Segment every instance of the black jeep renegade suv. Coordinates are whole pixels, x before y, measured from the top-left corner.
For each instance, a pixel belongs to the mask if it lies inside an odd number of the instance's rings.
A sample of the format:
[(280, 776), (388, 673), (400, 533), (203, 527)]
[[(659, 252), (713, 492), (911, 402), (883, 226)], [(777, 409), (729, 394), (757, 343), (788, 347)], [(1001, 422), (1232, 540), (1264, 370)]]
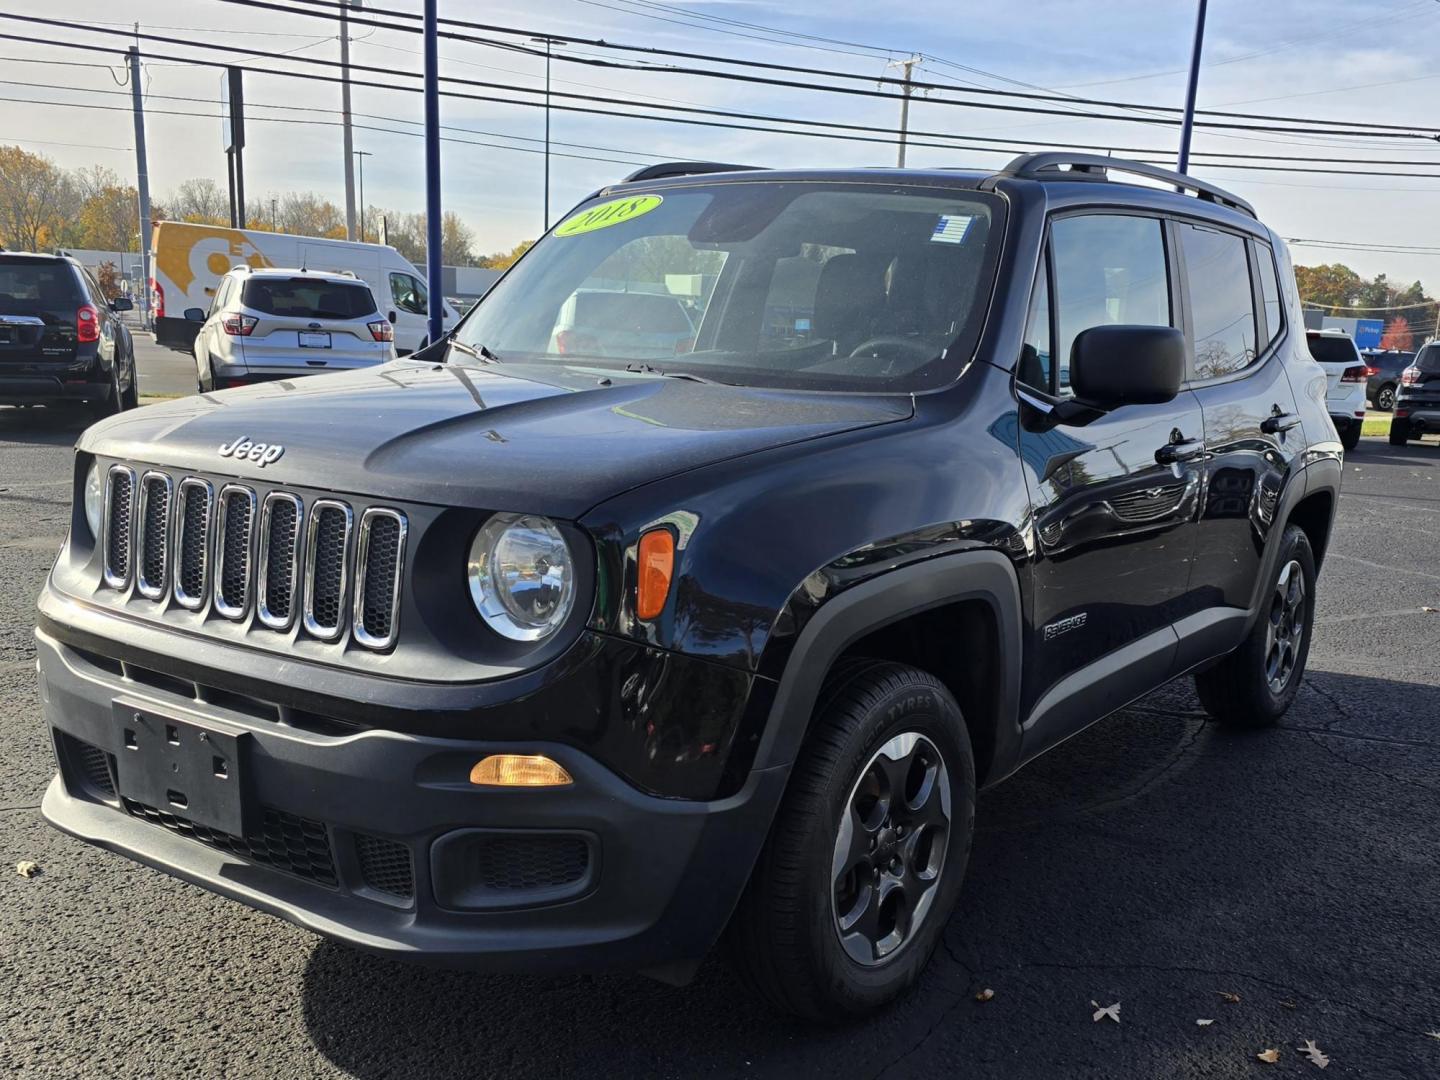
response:
[[(779, 1007), (819, 1019), (859, 1015), (915, 982), (957, 900), (971, 846), (977, 790), (1166, 681), (1193, 672), (1202, 703), (1222, 723), (1272, 725), (1294, 698), (1307, 660), (1318, 572), (1336, 505), (1342, 462), (1284, 246), (1243, 201), (1199, 181), (1124, 161), (1051, 154), (1022, 157), (995, 175), (941, 171), (774, 172), (692, 164), (652, 167), (591, 197), (534, 247), (444, 342), (381, 368), (176, 400), (101, 422), (79, 441), (71, 533), (38, 604), (40, 688), (60, 767), (42, 809), (58, 828), (334, 938), (397, 956), (515, 971), (626, 968), (682, 982), (725, 932), (741, 971)], [(1137, 173), (1170, 189), (1120, 181)]]

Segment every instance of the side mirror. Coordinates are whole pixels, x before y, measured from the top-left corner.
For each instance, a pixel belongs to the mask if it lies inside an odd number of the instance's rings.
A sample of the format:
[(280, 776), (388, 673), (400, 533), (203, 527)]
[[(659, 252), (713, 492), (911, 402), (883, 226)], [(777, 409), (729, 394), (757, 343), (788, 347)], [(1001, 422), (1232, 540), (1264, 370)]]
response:
[(195, 307), (185, 309), (184, 314), (184, 318), (189, 321), (199, 323), (203, 323), (206, 318), (206, 312), (202, 308)]
[(1071, 385), (1078, 401), (1104, 410), (1131, 404), (1159, 404), (1174, 400), (1185, 377), (1185, 341), (1181, 331), (1168, 327), (1129, 325), (1102, 325), (1082, 331), (1073, 342), (1069, 367)]
[(122, 312), (133, 310), (134, 305), (132, 300), (126, 296), (121, 295), (113, 298), (109, 301), (109, 305), (113, 311)]

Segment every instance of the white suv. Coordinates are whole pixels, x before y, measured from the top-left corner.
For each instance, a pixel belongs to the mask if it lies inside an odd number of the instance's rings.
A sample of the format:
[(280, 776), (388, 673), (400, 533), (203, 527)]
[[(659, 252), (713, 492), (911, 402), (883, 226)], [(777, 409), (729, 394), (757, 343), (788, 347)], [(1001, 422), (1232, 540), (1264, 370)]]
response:
[(201, 324), (193, 348), (201, 393), (250, 383), (376, 365), (395, 358), (393, 325), (378, 310), (371, 288), (352, 274), (266, 268), (258, 270), (240, 265), (221, 277), (208, 313), (196, 307), (185, 311), (186, 318)]
[(1327, 373), (1327, 409), (1346, 450), (1354, 449), (1359, 441), (1366, 411), (1368, 370), (1352, 338), (1340, 329), (1307, 330), (1307, 341), (1311, 355)]

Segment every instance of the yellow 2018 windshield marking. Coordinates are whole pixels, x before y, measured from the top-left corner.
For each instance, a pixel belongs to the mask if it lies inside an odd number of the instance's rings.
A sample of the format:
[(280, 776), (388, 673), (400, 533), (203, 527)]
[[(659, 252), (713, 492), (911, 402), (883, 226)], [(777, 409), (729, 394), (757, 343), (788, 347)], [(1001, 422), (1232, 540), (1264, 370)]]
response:
[(642, 195), (609, 201), (579, 212), (559, 225), (554, 231), (557, 237), (567, 237), (590, 232), (629, 221), (652, 211), (664, 201), (661, 195)]

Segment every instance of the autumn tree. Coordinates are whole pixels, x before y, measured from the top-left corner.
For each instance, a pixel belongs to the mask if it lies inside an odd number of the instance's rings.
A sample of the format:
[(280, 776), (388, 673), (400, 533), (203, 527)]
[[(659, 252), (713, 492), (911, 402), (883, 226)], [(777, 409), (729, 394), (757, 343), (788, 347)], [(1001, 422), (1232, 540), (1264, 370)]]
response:
[(1385, 329), (1380, 345), (1382, 349), (1392, 349), (1402, 351), (1409, 351), (1412, 346), (1413, 335), (1411, 331), (1409, 322), (1404, 316), (1397, 316), (1391, 320)]
[(507, 251), (496, 252), (483, 257), (479, 261), (479, 266), (490, 269), (503, 270), (507, 269), (534, 245), (534, 241), (528, 240), (516, 245)]
[(122, 294), (121, 278), (115, 263), (108, 260), (101, 263), (96, 270), (96, 278), (102, 292), (107, 299), (113, 299)]
[(17, 146), (0, 146), (0, 245), (13, 249), (36, 251), (52, 245), (63, 220), (64, 204), (68, 201), (67, 178), (62, 170), (46, 157), (29, 153)]
[(116, 184), (104, 186), (87, 197), (80, 209), (78, 220), (81, 238), (74, 246), (107, 251), (138, 251), (138, 195), (135, 188)]

